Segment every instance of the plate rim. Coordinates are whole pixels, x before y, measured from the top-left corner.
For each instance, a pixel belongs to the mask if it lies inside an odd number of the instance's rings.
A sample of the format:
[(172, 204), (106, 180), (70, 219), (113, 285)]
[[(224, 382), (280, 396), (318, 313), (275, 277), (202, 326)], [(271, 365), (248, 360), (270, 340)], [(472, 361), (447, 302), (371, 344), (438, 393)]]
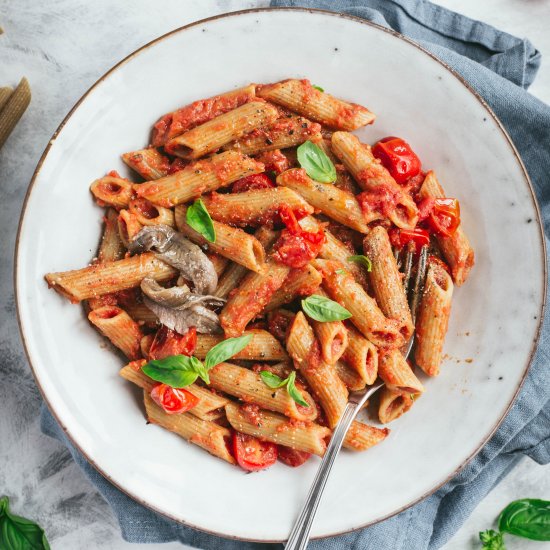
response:
[(21, 209), (14, 248), (13, 279), (15, 294), (16, 317), (24, 353), (42, 398), (50, 412), (63, 431), (64, 435), (73, 446), (100, 475), (128, 497), (152, 511), (181, 525), (212, 535), (233, 540), (264, 543), (280, 543), (285, 541), (280, 539), (258, 539), (218, 532), (188, 522), (150, 504), (128, 489), (124, 488), (83, 451), (59, 417), (42, 388), (34, 366), (31, 360), (20, 312), (20, 294), (18, 284), (18, 271), (21, 233), (29, 200), (43, 165), (59, 134), (76, 111), (98, 85), (132, 59), (143, 51), (175, 34), (182, 32), (199, 25), (226, 18), (264, 12), (297, 12), (317, 14), (345, 19), (381, 30), (406, 42), (430, 57), (446, 69), (472, 94), (494, 121), (504, 137), (522, 171), (524, 180), (529, 190), (538, 223), (542, 258), (542, 300), (540, 305), (537, 328), (521, 378), (510, 401), (497, 421), (490, 429), (473, 452), (457, 467), (440, 482), (413, 501), (388, 514), (350, 529), (346, 529), (319, 536), (312, 537), (312, 540), (338, 536), (358, 531), (386, 520), (408, 509), (429, 497), (463, 470), (482, 449), (498, 429), (515, 403), (529, 373), (540, 338), (546, 309), (548, 265), (545, 235), (539, 206), (529, 174), (516, 147), (504, 126), (488, 104), (457, 71), (417, 42), (392, 29), (356, 16), (322, 9), (299, 7), (268, 7), (246, 9), (223, 13), (198, 20), (176, 28), (155, 38), (136, 49), (114, 65), (92, 84), (70, 109), (50, 138), (37, 164), (29, 183)]

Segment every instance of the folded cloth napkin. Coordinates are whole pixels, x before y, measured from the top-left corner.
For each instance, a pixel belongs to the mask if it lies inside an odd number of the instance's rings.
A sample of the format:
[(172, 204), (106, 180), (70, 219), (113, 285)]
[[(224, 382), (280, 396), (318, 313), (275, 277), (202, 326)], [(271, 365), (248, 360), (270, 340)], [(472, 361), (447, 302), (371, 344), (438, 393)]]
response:
[[(423, 0), (306, 0), (301, 2), (274, 0), (272, 6), (298, 6), (320, 8), (352, 14), (394, 29), (420, 43), (459, 73), (487, 102), (506, 127), (521, 155), (531, 178), (541, 207), (547, 235), (550, 228), (550, 185), (546, 180), (550, 170), (550, 154), (544, 147), (550, 140), (550, 108), (525, 92), (534, 79), (540, 63), (540, 55), (528, 41), (516, 38), (480, 22), (474, 21)], [(370, 548), (380, 550), (419, 550), (440, 548), (456, 531), (480, 501), (526, 455), (542, 464), (550, 463), (550, 386), (545, 376), (545, 368), (549, 361), (550, 345), (550, 321), (546, 314), (539, 346), (521, 393), (499, 429), (478, 455), (455, 478), (422, 502), (394, 517), (364, 530), (333, 538), (312, 542), (309, 548), (326, 550)], [(118, 517), (124, 539), (134, 542), (163, 542), (177, 540), (201, 549), (234, 550), (258, 549), (281, 545), (247, 543), (222, 539), (193, 530), (165, 519), (141, 506), (119, 491), (94, 470), (71, 445), (48, 411), (43, 408), (42, 430), (68, 447), (74, 458), (110, 504)]]

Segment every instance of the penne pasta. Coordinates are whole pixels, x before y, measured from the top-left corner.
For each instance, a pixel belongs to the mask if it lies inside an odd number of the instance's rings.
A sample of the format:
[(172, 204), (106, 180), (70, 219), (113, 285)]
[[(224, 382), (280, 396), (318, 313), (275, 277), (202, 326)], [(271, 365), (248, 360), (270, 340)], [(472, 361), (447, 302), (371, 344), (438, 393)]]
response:
[(125, 209), (124, 209), (119, 212), (117, 221), (118, 231), (120, 239), (126, 248), (129, 248), (130, 243), (143, 227), (136, 215)]
[(147, 199), (154, 204), (169, 208), (196, 198), (203, 194), (225, 186), (245, 176), (263, 172), (264, 165), (235, 151), (228, 151), (193, 163), (186, 166), (181, 170), (171, 175), (155, 180), (133, 185), (138, 196)]
[(140, 150), (126, 153), (121, 155), (122, 161), (147, 181), (159, 179), (168, 175), (170, 168), (170, 162), (168, 158), (160, 153), (156, 148), (148, 148)]
[(364, 451), (376, 445), (385, 439), (389, 434), (389, 429), (385, 428), (379, 428), (365, 424), (361, 422), (353, 421), (346, 435), (343, 446), (349, 450), (360, 451)]
[(385, 387), (380, 390), (380, 395), (378, 413), (380, 422), (386, 424), (398, 418), (410, 409), (413, 404), (413, 394), (410, 394), (394, 391)]
[(1, 148), (26, 110), (31, 100), (31, 93), (29, 84), (27, 79), (23, 77), (14, 91), (9, 93), (4, 92), (4, 103), (0, 113), (0, 148)]
[[(458, 286), (462, 285), (466, 280), (475, 261), (474, 252), (466, 235), (461, 225), (459, 225), (454, 234), (448, 237), (447, 236), (435, 235), (446, 261), (449, 263), (454, 283)], [(435, 198), (444, 198), (445, 194), (433, 171), (429, 171), (426, 176), (418, 195), (422, 198), (430, 197)]]
[(272, 295), (271, 299), (265, 308), (266, 313), (283, 305), (291, 302), (299, 296), (307, 296), (318, 292), (319, 287), (322, 282), (322, 276), (314, 267), (309, 264), (303, 268), (297, 269), (292, 269), (289, 273), (282, 286)]
[(90, 190), (98, 202), (101, 206), (106, 205), (118, 208), (124, 208), (128, 206), (133, 194), (133, 184), (128, 180), (115, 176), (108, 175), (104, 177), (96, 180), (90, 185)]
[(221, 255), (249, 269), (258, 273), (262, 273), (265, 268), (265, 252), (261, 243), (253, 236), (240, 229), (232, 227), (221, 222), (213, 221), (213, 225), (216, 237), (215, 242), (209, 242), (199, 233), (188, 225), (186, 218), (187, 209), (184, 205), (180, 205), (175, 209), (176, 224), (179, 231), (193, 242), (202, 246), (208, 246), (209, 250)]
[(362, 233), (367, 233), (369, 229), (367, 224), (381, 217), (376, 211), (366, 216), (354, 196), (336, 187), (332, 184), (317, 182), (308, 177), (304, 169), (290, 169), (278, 176), (277, 181), (278, 185), (290, 188), (301, 196), (312, 206), (327, 216), (346, 226)]
[(155, 325), (158, 321), (157, 317), (144, 303), (140, 302), (134, 302), (132, 303), (125, 304), (125, 309), (130, 316), (137, 322), (151, 325)]
[(109, 208), (104, 217), (104, 229), (98, 253), (98, 261), (101, 263), (109, 262), (119, 260), (123, 258), (125, 253), (125, 248), (118, 231), (118, 214), (113, 208)]
[[(149, 360), (149, 353), (150, 349), (155, 337), (155, 333), (150, 333), (152, 334), (145, 334), (140, 341), (140, 347), (142, 356), (147, 360), (148, 358)], [(136, 320), (135, 317), (131, 317), (135, 320)]]
[(352, 326), (348, 326), (348, 344), (344, 351), (342, 358), (347, 365), (355, 372), (364, 385), (373, 385), (378, 375), (378, 351), (375, 345), (362, 335)]
[(378, 373), (379, 377), (386, 383), (386, 387), (390, 390), (410, 394), (422, 393), (425, 390), (422, 384), (415, 375), (400, 351), (396, 349), (382, 352), (379, 358)]
[(89, 321), (106, 337), (131, 360), (137, 360), (141, 355), (140, 341), (143, 335), (137, 323), (122, 309), (116, 306), (104, 306), (91, 311), (88, 316)]
[(272, 102), (280, 105), (332, 128), (351, 131), (374, 122), (376, 116), (366, 108), (356, 104), (347, 102), (320, 91), (313, 87), (309, 80), (288, 79), (274, 84), (263, 85), (257, 88), (257, 95)]
[(448, 328), (453, 290), (453, 283), (451, 278), (442, 266), (435, 262), (431, 262), (428, 269), (424, 291), (419, 307), (416, 326), (415, 362), (427, 375), (432, 376), (439, 374), (439, 369), (442, 358), (444, 339)]
[(166, 225), (171, 227), (175, 227), (174, 212), (170, 209), (155, 205), (146, 199), (141, 198), (131, 199), (129, 206), (129, 211), (142, 226), (162, 225)]
[(363, 378), (356, 372), (346, 363), (342, 361), (337, 361), (334, 366), (339, 377), (346, 386), (349, 391), (360, 391), (365, 388), (366, 384)]

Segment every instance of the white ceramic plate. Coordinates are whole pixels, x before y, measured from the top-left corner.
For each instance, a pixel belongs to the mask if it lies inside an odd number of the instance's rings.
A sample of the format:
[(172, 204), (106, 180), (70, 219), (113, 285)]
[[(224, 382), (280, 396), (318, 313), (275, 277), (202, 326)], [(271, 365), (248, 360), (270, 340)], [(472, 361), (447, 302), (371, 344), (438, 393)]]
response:
[(147, 144), (151, 124), (164, 113), (193, 100), (249, 83), (274, 81), (287, 77), (307, 77), (333, 94), (365, 105), (379, 115), (375, 125), (358, 132), (368, 143), (388, 134), (407, 138), (427, 168), (435, 168), (449, 195), (461, 199), (464, 226), (476, 250), (476, 265), (467, 284), (456, 291), (441, 377), (425, 381), (427, 392), (406, 416), (393, 423), (390, 438), (365, 454), (342, 452), (327, 488), (312, 532), (316, 537), (345, 532), (385, 518), (429, 494), (456, 472), (479, 450), (507, 412), (525, 376), (537, 337), (544, 297), (545, 264), (538, 212), (525, 171), (505, 132), (486, 106), (446, 67), (418, 47), (395, 34), (353, 18), (304, 10), (242, 12), (199, 22), (158, 39), (125, 60), (92, 87), (64, 121), (40, 163), (30, 188), (20, 228), (16, 275), (18, 308), (24, 341), (38, 384), (57, 418), (77, 446), (102, 473), (133, 498), (178, 521), (225, 536), (261, 540), (284, 540), (319, 464), (316, 458), (297, 470), (278, 464), (266, 472), (248, 475), (159, 428), (146, 425), (137, 392), (116, 375), (122, 364), (89, 325), (82, 310), (46, 288), (43, 273), (86, 266), (97, 249), (102, 217), (88, 190), (90, 181), (114, 168), (126, 172), (118, 155)]

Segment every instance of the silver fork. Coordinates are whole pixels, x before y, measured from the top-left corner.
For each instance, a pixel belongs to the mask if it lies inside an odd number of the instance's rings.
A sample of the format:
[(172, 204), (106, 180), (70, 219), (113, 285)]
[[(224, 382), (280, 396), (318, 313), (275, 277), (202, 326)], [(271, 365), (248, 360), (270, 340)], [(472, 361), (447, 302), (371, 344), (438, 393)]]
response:
[[(311, 527), (330, 473), (343, 443), (346, 434), (351, 424), (367, 400), (383, 387), (385, 383), (379, 383), (363, 390), (349, 394), (348, 403), (334, 431), (300, 514), (295, 522), (284, 550), (304, 550), (308, 544)], [(418, 302), (423, 289), (427, 265), (428, 247), (424, 245), (420, 250), (413, 287), (409, 289), (413, 270), (414, 244), (410, 242), (405, 254), (395, 254), (399, 266), (404, 266), (404, 277), (403, 282), (405, 293), (408, 297), (413, 323), (415, 323)], [(414, 342), (414, 333), (402, 351), (407, 359)]]

